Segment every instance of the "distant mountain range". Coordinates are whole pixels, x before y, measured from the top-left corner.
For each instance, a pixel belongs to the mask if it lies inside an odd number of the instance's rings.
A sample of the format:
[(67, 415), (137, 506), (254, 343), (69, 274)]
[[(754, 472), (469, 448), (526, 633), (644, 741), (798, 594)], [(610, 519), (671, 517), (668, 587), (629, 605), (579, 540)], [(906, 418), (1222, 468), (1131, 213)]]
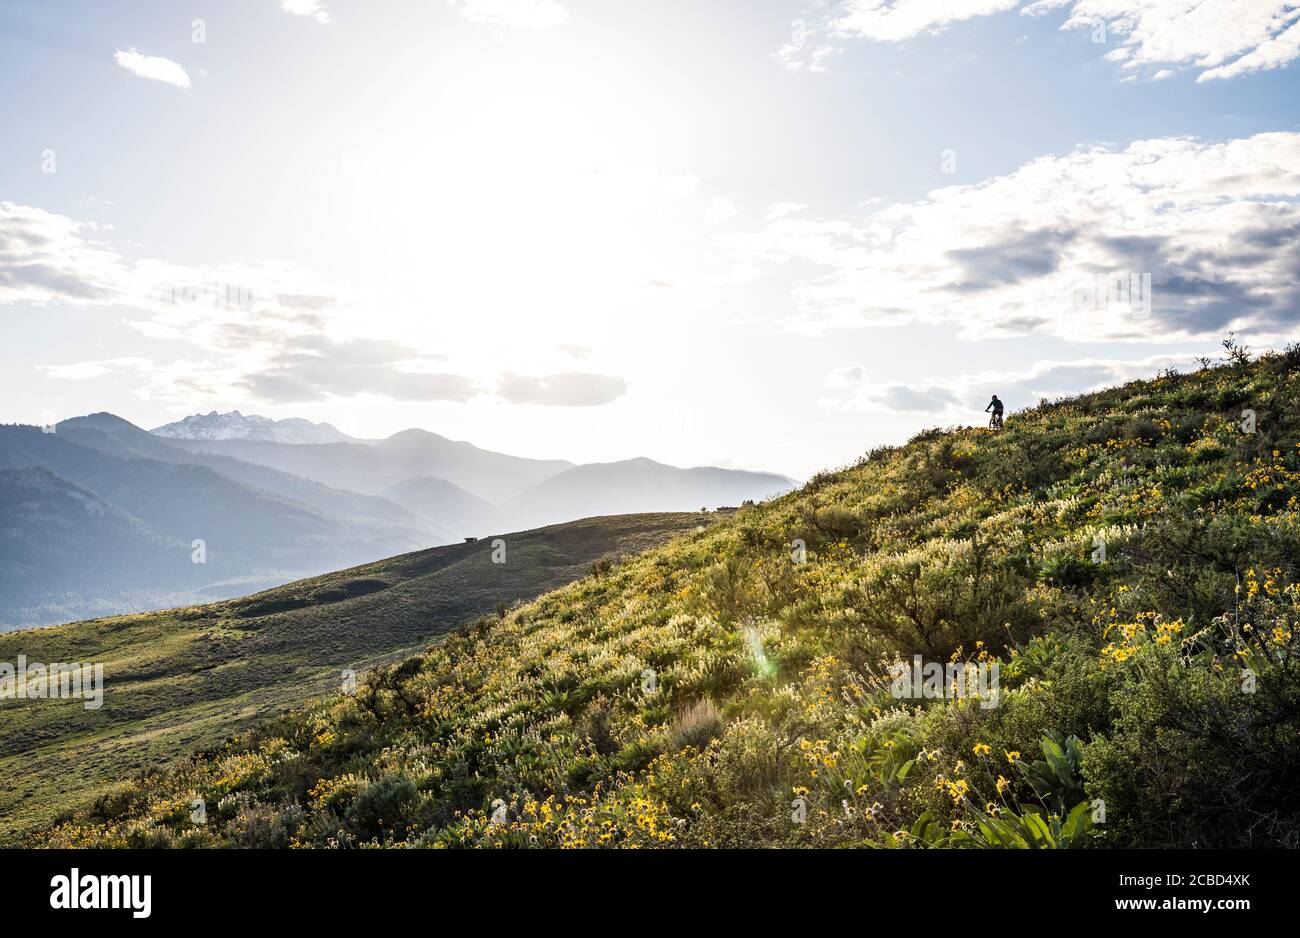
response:
[(192, 452), (225, 456), (268, 467), (339, 488), (376, 495), (390, 487), (416, 477), (431, 476), (442, 479), (490, 503), (508, 498), (575, 465), (568, 461), (527, 459), (484, 450), (465, 442), (457, 442), (424, 430), (410, 429), (374, 443), (291, 444), (237, 439), (227, 440), (178, 440), (175, 444)]
[(503, 509), (526, 525), (537, 526), (553, 523), (562, 518), (622, 514), (632, 511), (680, 511), (690, 508), (736, 506), (747, 500), (757, 501), (793, 488), (796, 484), (788, 478), (771, 474), (718, 468), (676, 468), (645, 458), (636, 458), (617, 462), (574, 466), (540, 481), (503, 502)]
[(0, 425), (0, 630), (212, 601), (424, 547), (601, 515), (700, 510), (765, 498), (793, 488), (794, 481), (778, 475), (709, 468), (681, 469), (642, 459), (591, 465), (514, 457), (414, 428), (377, 441), (358, 441), (325, 424), (214, 412), (186, 418), (150, 433), (112, 414), (99, 413), (64, 421), (51, 428)]
[(299, 418), (273, 419), (256, 415), (243, 415), (238, 410), (223, 414), (213, 411), (205, 415), (191, 415), (181, 420), (153, 429), (151, 433), (168, 439), (209, 440), (244, 439), (295, 444), (310, 444), (354, 441), (329, 423), (315, 423)]

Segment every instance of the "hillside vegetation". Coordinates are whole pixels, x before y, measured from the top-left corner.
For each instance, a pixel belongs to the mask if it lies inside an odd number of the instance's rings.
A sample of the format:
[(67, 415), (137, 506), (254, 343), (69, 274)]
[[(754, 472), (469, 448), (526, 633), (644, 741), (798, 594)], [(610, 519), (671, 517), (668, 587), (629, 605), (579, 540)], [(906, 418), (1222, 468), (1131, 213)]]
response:
[(342, 673), (395, 656), (403, 658), (459, 624), (578, 579), (597, 563), (649, 548), (715, 517), (680, 513), (598, 518), (503, 536), (505, 554), (494, 564), (492, 540), (433, 548), (289, 584), (238, 600), (0, 634), (0, 661), (15, 665), (20, 654), (35, 663), (97, 662), (104, 666), (103, 707), (88, 710), (81, 700), (0, 700), (0, 841), (48, 824), (62, 811), (91, 804), (131, 774), (195, 748), (219, 744), (240, 728), (342, 686)]
[[(427, 846), (1296, 846), (1300, 798), (1300, 691), (1296, 639), (1300, 545), (1300, 352), (1253, 361), (1233, 347), (1235, 362), (1052, 403), (1009, 417), (1005, 431), (935, 430), (812, 480), (800, 490), (582, 579), (499, 618), (478, 620), (420, 656), (375, 669), (357, 688), (265, 724), (222, 747), (138, 778), (39, 839), (52, 845)], [(918, 655), (927, 661), (998, 665), (996, 700), (899, 698), (890, 666)], [(191, 823), (191, 802), (207, 803), (206, 824)]]

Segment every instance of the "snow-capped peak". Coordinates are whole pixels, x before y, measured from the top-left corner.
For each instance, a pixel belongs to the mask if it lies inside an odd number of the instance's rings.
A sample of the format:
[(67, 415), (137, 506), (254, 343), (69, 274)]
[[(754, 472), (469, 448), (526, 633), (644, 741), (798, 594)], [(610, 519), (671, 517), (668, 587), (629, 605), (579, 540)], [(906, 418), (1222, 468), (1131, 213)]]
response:
[(299, 418), (288, 418), (277, 420), (258, 415), (244, 415), (236, 410), (224, 414), (213, 411), (207, 414), (196, 414), (152, 430), (152, 434), (171, 439), (202, 440), (223, 440), (238, 439), (295, 444), (310, 444), (348, 442), (354, 440), (328, 423), (315, 423)]

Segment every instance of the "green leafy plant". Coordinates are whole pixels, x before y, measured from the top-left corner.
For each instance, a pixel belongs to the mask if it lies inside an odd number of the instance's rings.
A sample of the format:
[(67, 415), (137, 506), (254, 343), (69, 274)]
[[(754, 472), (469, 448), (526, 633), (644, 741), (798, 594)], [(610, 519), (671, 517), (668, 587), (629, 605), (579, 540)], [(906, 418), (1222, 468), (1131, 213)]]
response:
[(1061, 733), (1051, 730), (1041, 739), (1040, 745), (1044, 758), (1027, 764), (1022, 761), (1019, 765), (1025, 779), (1041, 801), (1058, 815), (1064, 814), (1066, 806), (1075, 804), (1083, 799), (1085, 795), (1081, 779), (1080, 768), (1083, 758), (1083, 745), (1076, 736), (1062, 737)]

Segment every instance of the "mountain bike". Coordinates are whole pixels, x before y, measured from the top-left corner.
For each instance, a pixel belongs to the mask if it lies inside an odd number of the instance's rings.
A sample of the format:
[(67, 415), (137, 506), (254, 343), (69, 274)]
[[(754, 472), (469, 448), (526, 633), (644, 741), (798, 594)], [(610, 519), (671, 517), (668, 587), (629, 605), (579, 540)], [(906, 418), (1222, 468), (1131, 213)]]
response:
[(995, 412), (990, 416), (989, 427), (992, 430), (1001, 430), (1003, 427), (1003, 414)]

